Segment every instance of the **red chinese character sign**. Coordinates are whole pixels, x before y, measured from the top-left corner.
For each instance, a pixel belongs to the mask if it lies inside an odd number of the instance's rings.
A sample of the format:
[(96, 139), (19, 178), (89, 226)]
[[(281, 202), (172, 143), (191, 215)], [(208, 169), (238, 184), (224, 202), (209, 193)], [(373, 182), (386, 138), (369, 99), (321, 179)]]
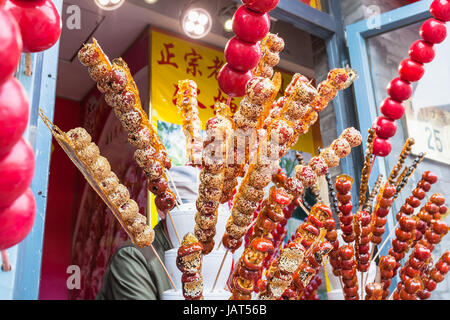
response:
[[(181, 119), (178, 114), (176, 106), (176, 95), (178, 88), (178, 80), (191, 79), (197, 83), (199, 90), (199, 108), (201, 121), (205, 124), (208, 119), (214, 115), (213, 110), (214, 104), (219, 101), (223, 102), (227, 102), (227, 97), (219, 88), (217, 81), (218, 74), (225, 61), (222, 49), (217, 49), (177, 37), (161, 31), (152, 30), (151, 57), (151, 79), (152, 113), (154, 124), (157, 125), (157, 121), (163, 121), (175, 124), (181, 124)], [(236, 111), (237, 106), (239, 105), (240, 99), (232, 99), (232, 111)]]
[[(187, 79), (194, 80), (198, 86), (199, 115), (204, 127), (208, 119), (214, 116), (214, 105), (218, 102), (227, 102), (228, 96), (220, 90), (217, 79), (220, 70), (225, 63), (223, 49), (215, 48), (156, 29), (151, 29), (151, 36), (151, 114), (154, 125), (158, 128), (158, 132), (169, 153), (174, 165), (184, 165), (186, 159), (184, 151), (182, 125), (182, 118), (178, 113), (176, 102), (178, 87), (178, 81)], [(311, 132), (303, 137), (295, 149), (307, 152), (314, 153), (315, 147), (314, 134)], [(282, 74), (282, 92), (291, 79), (293, 74), (276, 70)], [(237, 111), (241, 98), (232, 98), (230, 107), (233, 113)]]

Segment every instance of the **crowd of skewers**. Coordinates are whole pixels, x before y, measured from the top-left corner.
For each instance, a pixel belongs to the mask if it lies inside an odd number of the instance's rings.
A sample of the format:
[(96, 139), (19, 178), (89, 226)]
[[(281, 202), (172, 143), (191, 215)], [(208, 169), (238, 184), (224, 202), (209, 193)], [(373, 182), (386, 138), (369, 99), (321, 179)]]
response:
[[(206, 122), (206, 138), (202, 139), (197, 97), (198, 89), (194, 80), (179, 81), (177, 102), (186, 138), (187, 164), (201, 168), (194, 231), (185, 236), (178, 251), (177, 266), (182, 273), (183, 295), (188, 300), (203, 300), (202, 258), (216, 248), (214, 241), (219, 206), (232, 201), (231, 213), (220, 245), (233, 254), (244, 244), (244, 250), (230, 275), (229, 288), (232, 300), (269, 299), (301, 300), (305, 298), (325, 261), (329, 261), (334, 275), (339, 278), (345, 299), (350, 300), (366, 299), (373, 300), (389, 299), (389, 289), (395, 275), (400, 274), (400, 281), (391, 297), (404, 300), (427, 299), (448, 271), (449, 250), (433, 266), (432, 251), (448, 232), (448, 226), (443, 220), (447, 212), (443, 195), (433, 194), (417, 215), (413, 214), (437, 180), (437, 176), (428, 171), (423, 174), (422, 179), (396, 215), (398, 221), (389, 254), (376, 259), (394, 234), (389, 235), (381, 247), (389, 214), (394, 203), (425, 155), (421, 154), (411, 165), (403, 168), (415, 141), (407, 140), (397, 164), (386, 181), (380, 175), (370, 191), (369, 180), (376, 157), (380, 130), (376, 125), (369, 130), (359, 193), (359, 206), (354, 214), (351, 190), (355, 179), (343, 174), (332, 181), (328, 171), (336, 166), (363, 142), (362, 134), (354, 128), (348, 128), (328, 147), (323, 149), (307, 163), (298, 163), (293, 177), (288, 177), (280, 167), (280, 161), (318, 120), (320, 114), (337, 95), (339, 91), (347, 89), (358, 76), (353, 70), (346, 68), (331, 70), (325, 80), (316, 88), (304, 75), (296, 74), (279, 99), (282, 77), (273, 70), (284, 47), (284, 41), (277, 35), (266, 32), (249, 42), (259, 48), (259, 59), (244, 67), (233, 49), (248, 34), (236, 27), (237, 37), (231, 39), (225, 53), (228, 63), (219, 76), (219, 86), (232, 97), (238, 91), (244, 96), (236, 113), (232, 115), (227, 104), (217, 103), (214, 117)], [(167, 153), (140, 103), (138, 90), (125, 62), (119, 58), (110, 62), (95, 40), (79, 50), (79, 60), (84, 65), (129, 135), (129, 142), (136, 147), (135, 159), (148, 178), (148, 188), (156, 197), (156, 205), (159, 210), (169, 213), (177, 204), (177, 198), (169, 186), (167, 170), (172, 166)], [(98, 149), (86, 132), (78, 128), (68, 133), (78, 156), (88, 164), (109, 198), (120, 210), (122, 220), (141, 246), (152, 244), (152, 230), (145, 223), (145, 218), (139, 215), (137, 206), (112, 172), (106, 159), (100, 157)], [(327, 177), (332, 209), (320, 199), (309, 211), (303, 204), (304, 193), (308, 187), (317, 195), (318, 179)], [(299, 205), (309, 215), (289, 241), (283, 241), (287, 234), (278, 230), (285, 227), (293, 209)], [(231, 88), (227, 80), (227, 72), (251, 74), (242, 88)], [(253, 1), (245, 1), (240, 14), (251, 14), (253, 19), (266, 19), (267, 12), (253, 13)], [(377, 278), (368, 282), (368, 271), (373, 262), (378, 262)], [(343, 244), (339, 242), (338, 228), (342, 231)], [(409, 258), (402, 267), (402, 261), (409, 252)], [(358, 271), (361, 275), (360, 285), (357, 276)], [(333, 209), (338, 221), (333, 218)]]

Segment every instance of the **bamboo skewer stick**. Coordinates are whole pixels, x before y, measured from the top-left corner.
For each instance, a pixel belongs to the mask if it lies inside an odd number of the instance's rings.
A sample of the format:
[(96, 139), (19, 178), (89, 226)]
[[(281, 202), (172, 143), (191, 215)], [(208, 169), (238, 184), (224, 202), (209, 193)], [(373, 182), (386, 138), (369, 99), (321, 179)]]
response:
[(415, 143), (415, 141), (413, 138), (409, 138), (406, 142), (404, 146), (400, 155), (397, 163), (392, 170), (388, 178), (388, 183), (392, 184), (396, 183), (394, 181), (398, 176), (402, 168), (407, 157), (411, 154), (412, 148), (412, 147)]
[(168, 177), (177, 197), (177, 201), (180, 205), (184, 205), (183, 204), (182, 200), (175, 183), (171, 174), (168, 170), (166, 170), (166, 174)]
[(413, 162), (413, 163), (408, 169), (405, 173), (404, 176), (401, 181), (397, 186), (397, 190), (395, 195), (393, 200), (397, 199), (401, 192), (408, 182), (410, 178), (413, 174), (417, 168), (419, 164), (423, 161), (426, 155), (426, 153), (421, 153), (416, 158)]
[(383, 244), (382, 245), (378, 250), (377, 254), (371, 260), (371, 262), (372, 264), (381, 253), (382, 249), (384, 248), (391, 238), (395, 233), (395, 231), (399, 224), (397, 222), (397, 225), (393, 228), (391, 232), (387, 237)]
[(164, 264), (164, 263), (161, 259), (157, 252), (152, 244), (151, 243), (150, 247), (155, 255), (155, 256), (161, 265), (169, 280), (175, 292), (177, 291), (177, 289), (173, 280)]
[(8, 272), (12, 270), (11, 266), (9, 262), (8, 254), (6, 250), (1, 250), (1, 255), (2, 261), (1, 270), (4, 272)]
[(216, 286), (222, 270), (228, 254), (229, 252), (229, 250), (226, 250), (226, 251), (223, 258), (217, 274), (212, 288), (211, 291), (212, 292), (214, 291)]
[(176, 226), (174, 221), (173, 218), (172, 214), (169, 212), (168, 211), (168, 215), (175, 232), (177, 239), (179, 243), (180, 246), (182, 242), (182, 241)]
[(364, 273), (362, 272), (360, 272), (360, 277), (361, 289), (360, 300), (363, 300), (364, 298), (364, 294), (365, 290), (363, 284)]
[(29, 77), (33, 76), (32, 75), (32, 60), (31, 53), (25, 53), (25, 67), (24, 74)]
[(366, 202), (364, 206), (363, 205), (363, 210), (370, 213), (371, 211), (372, 213), (373, 206), (373, 202), (380, 189), (383, 177), (383, 176), (384, 175), (380, 174), (377, 179), (370, 193), (369, 197)]
[[(369, 257), (372, 257), (374, 253), (375, 248), (376, 247), (372, 245), (371, 248), (371, 249)], [(364, 287), (366, 286), (369, 276), (369, 272), (367, 272), (364, 283)], [(372, 258), (370, 264), (371, 265), (373, 261), (372, 262)], [(370, 271), (370, 266), (369, 269)]]
[(367, 140), (367, 145), (365, 155), (364, 165), (361, 174), (361, 181), (359, 193), (359, 203), (361, 207), (366, 201), (366, 195), (368, 187), (368, 184), (370, 176), (375, 159), (375, 157), (372, 152), (373, 150), (373, 143), (376, 133), (373, 128), (369, 129), (369, 134)]
[[(176, 200), (176, 205), (178, 209), (178, 210), (182, 211), (181, 210), (179, 202), (182, 204), (181, 198), (179, 194), (175, 184), (173, 178), (169, 172), (167, 171), (166, 170), (166, 175), (167, 175), (169, 180), (173, 187), (176, 194), (177, 199)], [(169, 210), (169, 212), (166, 214), (168, 215), (171, 222), (172, 226), (174, 230), (178, 241), (181, 246), (182, 241), (178, 231), (172, 215)]]

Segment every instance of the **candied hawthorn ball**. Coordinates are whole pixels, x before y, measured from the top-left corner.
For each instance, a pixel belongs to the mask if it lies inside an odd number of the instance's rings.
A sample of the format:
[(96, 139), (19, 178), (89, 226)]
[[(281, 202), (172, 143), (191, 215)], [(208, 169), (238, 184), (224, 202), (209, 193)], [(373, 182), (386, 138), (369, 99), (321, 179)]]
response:
[(435, 56), (435, 51), (432, 43), (427, 42), (422, 40), (418, 40), (414, 42), (410, 48), (409, 55), (411, 59), (415, 61), (423, 64), (425, 63), (429, 63), (434, 60)]
[(341, 158), (341, 159), (347, 157), (351, 152), (351, 147), (349, 143), (346, 139), (339, 138), (332, 143), (331, 147), (337, 156)]
[(400, 102), (408, 100), (412, 95), (413, 91), (411, 84), (399, 78), (394, 78), (390, 83), (387, 88), (387, 92), (390, 97), (394, 100)]
[(434, 0), (430, 8), (430, 13), (437, 19), (446, 22), (450, 21), (450, 1), (448, 0)]
[(411, 82), (416, 82), (420, 80), (424, 75), (425, 71), (423, 64), (412, 60), (410, 59), (405, 59), (400, 63), (398, 71), (401, 79)]
[(425, 22), (422, 26), (420, 30), (420, 36), (426, 41), (435, 44), (437, 44), (441, 43), (446, 39), (447, 35), (447, 27), (445, 23), (436, 19), (431, 18), (426, 21)]
[(392, 149), (392, 145), (390, 141), (388, 140), (383, 139), (379, 137), (376, 137), (373, 143), (373, 154), (377, 156), (384, 157), (385, 157), (391, 153)]
[(354, 148), (362, 144), (362, 136), (360, 132), (356, 129), (354, 127), (350, 127), (350, 128), (345, 129), (341, 136), (342, 138), (346, 139), (352, 148)]

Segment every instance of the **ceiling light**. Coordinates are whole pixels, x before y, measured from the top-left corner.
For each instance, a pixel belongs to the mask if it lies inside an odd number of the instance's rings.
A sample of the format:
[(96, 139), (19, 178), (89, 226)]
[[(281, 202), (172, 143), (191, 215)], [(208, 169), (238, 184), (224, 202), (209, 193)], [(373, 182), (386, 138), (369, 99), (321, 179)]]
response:
[(149, 4), (153, 4), (157, 2), (159, 0), (145, 0), (145, 2)]
[(191, 8), (185, 12), (185, 13), (181, 18), (181, 22), (182, 28), (185, 34), (191, 38), (196, 39), (202, 38), (206, 36), (210, 32), (212, 25), (212, 20), (210, 14), (205, 9), (201, 8)]
[(225, 31), (230, 32), (233, 30), (233, 21), (230, 17), (230, 19), (226, 20), (224, 24), (224, 27)]
[(115, 10), (121, 7), (125, 2), (125, 0), (95, 0), (96, 5), (100, 8), (104, 10), (109, 10), (107, 11)]

